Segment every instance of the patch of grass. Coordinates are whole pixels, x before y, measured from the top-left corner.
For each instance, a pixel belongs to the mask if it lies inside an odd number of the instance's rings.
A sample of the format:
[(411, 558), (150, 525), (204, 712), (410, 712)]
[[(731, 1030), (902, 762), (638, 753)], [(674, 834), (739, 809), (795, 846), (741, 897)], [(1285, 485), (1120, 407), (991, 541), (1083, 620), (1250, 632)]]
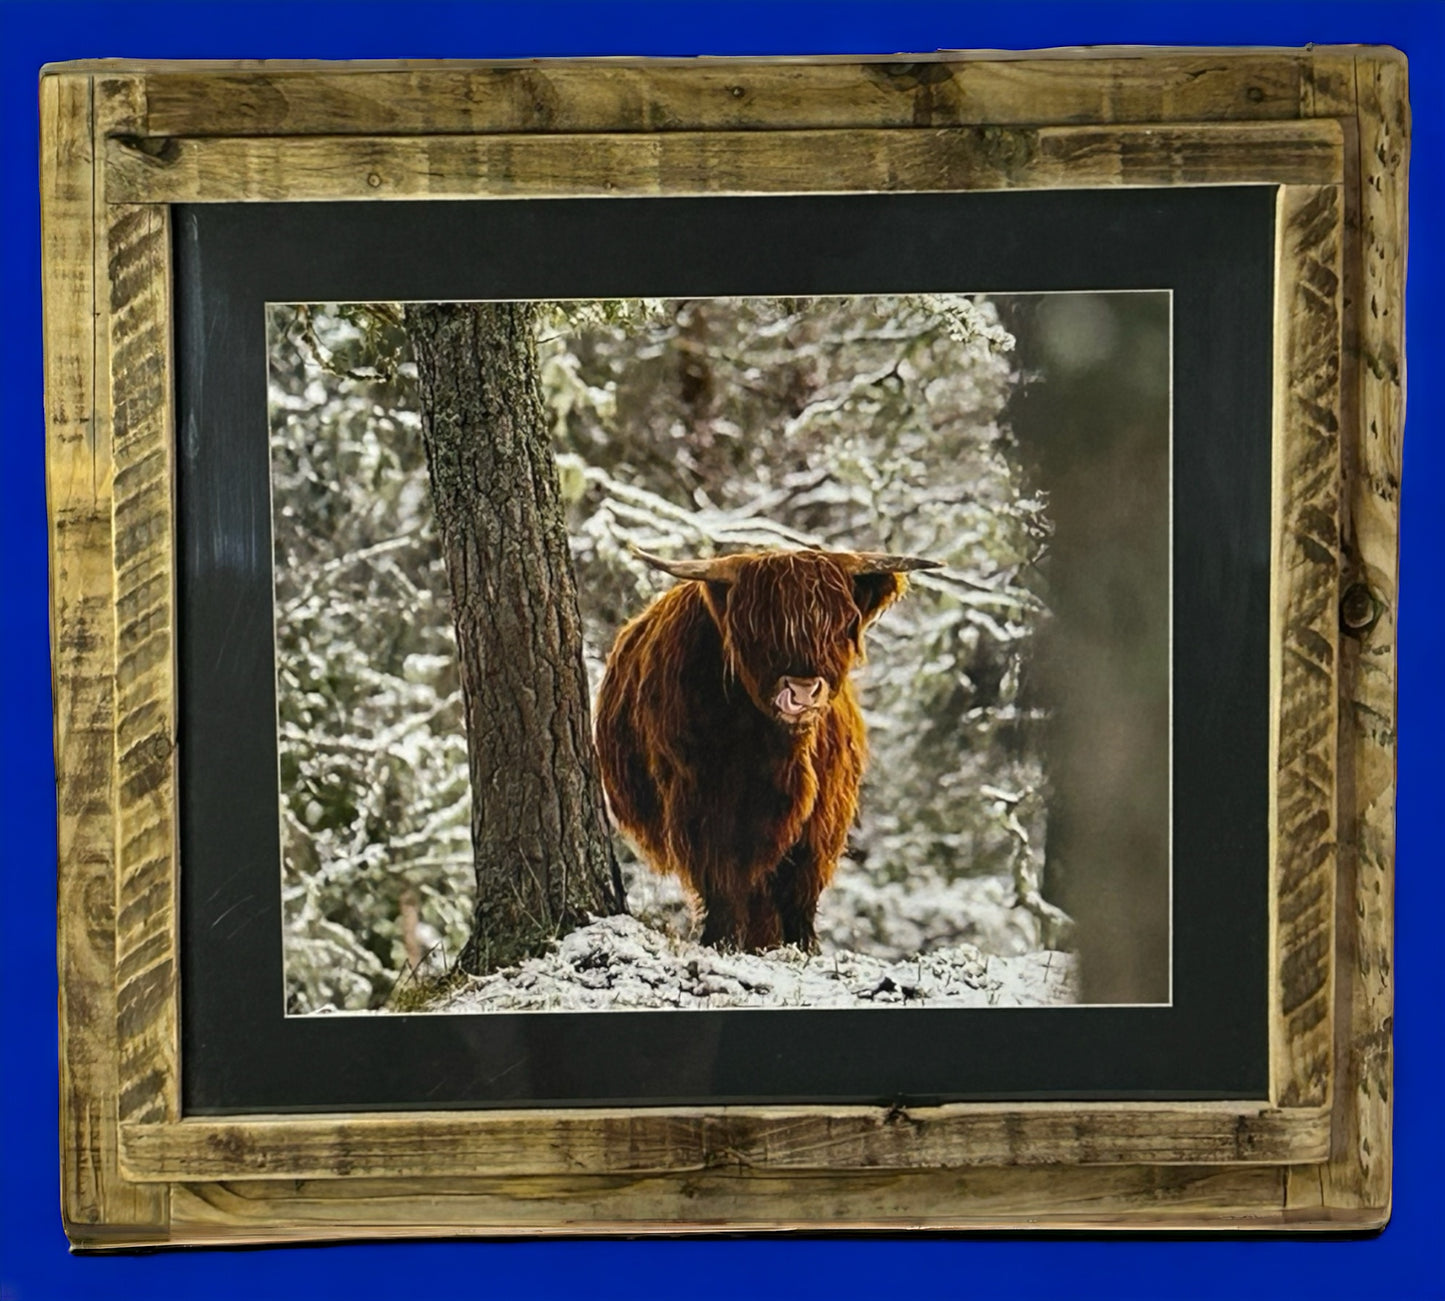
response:
[(384, 1010), (395, 1013), (412, 1013), (432, 1011), (437, 1004), (469, 983), (472, 977), (462, 969), (459, 963), (453, 963), (444, 971), (436, 974), (420, 976), (410, 970), (398, 980), (383, 1004)]

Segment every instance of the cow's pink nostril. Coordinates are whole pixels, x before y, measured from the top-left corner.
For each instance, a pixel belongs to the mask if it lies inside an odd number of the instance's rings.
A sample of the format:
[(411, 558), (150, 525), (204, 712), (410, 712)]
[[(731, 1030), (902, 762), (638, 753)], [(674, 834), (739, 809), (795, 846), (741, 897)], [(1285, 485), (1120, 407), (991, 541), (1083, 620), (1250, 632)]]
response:
[(825, 681), (821, 677), (803, 678), (784, 676), (782, 680), (783, 693), (799, 706), (807, 706), (820, 703), (826, 687)]

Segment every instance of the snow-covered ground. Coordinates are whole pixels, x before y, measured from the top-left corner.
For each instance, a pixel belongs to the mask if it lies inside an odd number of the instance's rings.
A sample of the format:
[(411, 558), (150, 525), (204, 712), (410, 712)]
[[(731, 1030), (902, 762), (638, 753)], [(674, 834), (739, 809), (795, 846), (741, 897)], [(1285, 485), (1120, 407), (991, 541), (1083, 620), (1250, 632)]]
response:
[(1078, 1001), (1078, 967), (1074, 954), (1042, 950), (1035, 918), (1014, 904), (1012, 883), (994, 875), (953, 881), (915, 873), (908, 881), (879, 883), (846, 859), (819, 904), (819, 955), (787, 947), (761, 954), (723, 953), (696, 942), (698, 926), (678, 880), (659, 877), (633, 861), (623, 868), (632, 915), (600, 919), (565, 936), (551, 952), (453, 989), (429, 1009), (449, 1012), (729, 1008), (992, 1007), (1051, 1006)]
[[(1018, 956), (1043, 949), (1037, 919), (1014, 903), (1013, 882), (1001, 876), (980, 876), (949, 881), (934, 873), (913, 872), (905, 881), (880, 881), (846, 858), (820, 899), (816, 925), (823, 954), (856, 953), (895, 961), (957, 944), (974, 945), (990, 956)], [(632, 861), (623, 868), (630, 912), (648, 923), (679, 937), (696, 937), (697, 928), (682, 887), (676, 878), (660, 876)]]
[(922, 1007), (1018, 1007), (1068, 1004), (1077, 999), (1077, 965), (1073, 955), (1051, 951), (994, 957), (969, 944), (948, 945), (906, 960), (892, 960), (855, 952), (809, 955), (788, 947), (762, 954), (725, 953), (658, 930), (633, 916), (600, 919), (567, 935), (552, 952), (471, 982), (434, 1005), (433, 1010), (470, 1013), (489, 1011), (764, 1008), (859, 1008), (892, 1005)]

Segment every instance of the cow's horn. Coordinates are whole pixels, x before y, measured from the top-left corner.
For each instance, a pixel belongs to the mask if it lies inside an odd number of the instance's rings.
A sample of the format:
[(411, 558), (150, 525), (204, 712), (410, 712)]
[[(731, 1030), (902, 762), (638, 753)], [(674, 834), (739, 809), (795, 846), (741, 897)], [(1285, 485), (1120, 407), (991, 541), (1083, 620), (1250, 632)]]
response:
[(629, 544), (630, 552), (649, 566), (681, 579), (731, 582), (736, 566), (736, 557), (719, 557), (708, 560), (669, 560), (646, 552), (634, 545)]
[(944, 562), (926, 558), (878, 553), (859, 553), (858, 558), (860, 564), (855, 572), (862, 574), (890, 572), (894, 573), (943, 568)]

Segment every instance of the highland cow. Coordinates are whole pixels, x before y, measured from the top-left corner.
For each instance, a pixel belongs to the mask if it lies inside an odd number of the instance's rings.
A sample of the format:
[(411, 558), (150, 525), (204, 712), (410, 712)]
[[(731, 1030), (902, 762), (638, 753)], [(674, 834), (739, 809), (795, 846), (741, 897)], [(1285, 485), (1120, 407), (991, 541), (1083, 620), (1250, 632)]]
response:
[(905, 591), (908, 571), (939, 566), (937, 562), (901, 556), (805, 551), (732, 555), (708, 561), (669, 561), (637, 552), (642, 560), (682, 580), (618, 631), (598, 694), (596, 737), (604, 786), (614, 817), (656, 872), (679, 876), (704, 914), (702, 940), (709, 945), (757, 950), (787, 944), (813, 949), (817, 900), (833, 875), (855, 817), (866, 754), (865, 728), (849, 673), (862, 660), (864, 630)]

